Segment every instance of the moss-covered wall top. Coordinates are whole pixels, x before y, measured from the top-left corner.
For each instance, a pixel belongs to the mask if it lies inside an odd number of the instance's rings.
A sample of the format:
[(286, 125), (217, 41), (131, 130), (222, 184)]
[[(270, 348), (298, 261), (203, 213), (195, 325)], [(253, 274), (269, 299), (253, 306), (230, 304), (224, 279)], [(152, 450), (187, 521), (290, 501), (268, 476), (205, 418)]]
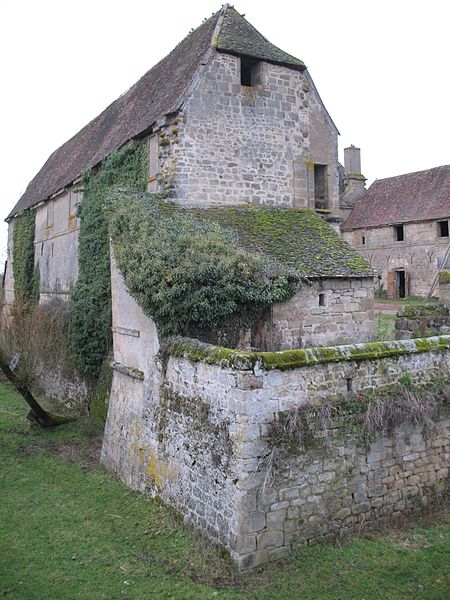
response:
[(162, 352), (164, 356), (185, 357), (194, 362), (203, 362), (241, 370), (251, 370), (256, 366), (267, 371), (275, 369), (288, 370), (312, 365), (335, 362), (371, 360), (431, 351), (447, 351), (450, 347), (450, 335), (438, 336), (408, 340), (361, 343), (331, 347), (321, 347), (306, 349), (289, 350), (277, 352), (252, 352), (242, 351), (205, 344), (196, 340), (185, 338), (172, 338), (165, 341), (162, 346)]

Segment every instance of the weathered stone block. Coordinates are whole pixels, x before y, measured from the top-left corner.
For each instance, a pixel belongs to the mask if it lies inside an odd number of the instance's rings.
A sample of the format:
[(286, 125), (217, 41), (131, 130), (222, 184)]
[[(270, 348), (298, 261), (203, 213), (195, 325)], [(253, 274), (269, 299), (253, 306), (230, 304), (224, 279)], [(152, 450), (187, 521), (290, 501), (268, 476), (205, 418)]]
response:
[(284, 539), (284, 535), (282, 531), (269, 531), (258, 534), (257, 539), (257, 544), (258, 550), (262, 550), (268, 548), (277, 548), (283, 546)]

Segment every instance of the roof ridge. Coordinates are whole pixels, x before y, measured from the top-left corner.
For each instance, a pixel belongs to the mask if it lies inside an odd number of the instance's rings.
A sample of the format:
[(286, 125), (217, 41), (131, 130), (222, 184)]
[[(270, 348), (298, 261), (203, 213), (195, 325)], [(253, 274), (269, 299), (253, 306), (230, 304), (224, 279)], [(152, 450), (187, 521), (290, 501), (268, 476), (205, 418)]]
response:
[(220, 31), (223, 23), (225, 14), (227, 9), (230, 8), (230, 4), (224, 4), (220, 10), (217, 22), (211, 38), (211, 45), (213, 48), (217, 48), (219, 35), (220, 35)]
[(417, 174), (429, 172), (443, 168), (450, 168), (450, 164), (440, 165), (435, 167), (431, 167), (427, 169), (423, 169), (416, 171), (414, 171), (397, 175), (394, 175), (387, 177), (376, 179), (373, 182), (370, 187), (376, 183), (385, 181), (404, 177), (412, 175), (417, 175)]

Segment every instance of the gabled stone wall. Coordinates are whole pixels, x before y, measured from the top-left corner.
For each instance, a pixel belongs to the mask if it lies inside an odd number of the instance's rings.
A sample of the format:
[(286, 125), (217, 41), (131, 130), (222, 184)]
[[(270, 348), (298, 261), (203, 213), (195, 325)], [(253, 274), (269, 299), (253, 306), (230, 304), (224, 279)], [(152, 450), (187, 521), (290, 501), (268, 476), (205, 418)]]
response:
[(229, 205), (250, 203), (269, 206), (314, 208), (314, 163), (327, 165), (327, 185), (330, 210), (338, 210), (338, 181), (337, 132), (321, 102), (308, 74), (265, 62), (260, 63), (260, 85), (253, 87), (242, 86), (240, 82), (240, 57), (212, 52), (208, 63), (200, 74), (181, 112), (174, 170), (175, 191), (178, 201), (186, 205), (207, 206), (224, 204)]

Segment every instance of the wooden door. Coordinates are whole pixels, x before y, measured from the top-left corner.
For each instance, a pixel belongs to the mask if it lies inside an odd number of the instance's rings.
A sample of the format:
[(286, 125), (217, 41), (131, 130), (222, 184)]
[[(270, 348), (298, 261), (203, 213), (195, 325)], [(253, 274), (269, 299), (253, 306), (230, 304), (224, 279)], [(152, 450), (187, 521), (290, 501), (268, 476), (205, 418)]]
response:
[(395, 296), (395, 272), (393, 271), (388, 271), (387, 276), (387, 297), (390, 298), (394, 298)]

